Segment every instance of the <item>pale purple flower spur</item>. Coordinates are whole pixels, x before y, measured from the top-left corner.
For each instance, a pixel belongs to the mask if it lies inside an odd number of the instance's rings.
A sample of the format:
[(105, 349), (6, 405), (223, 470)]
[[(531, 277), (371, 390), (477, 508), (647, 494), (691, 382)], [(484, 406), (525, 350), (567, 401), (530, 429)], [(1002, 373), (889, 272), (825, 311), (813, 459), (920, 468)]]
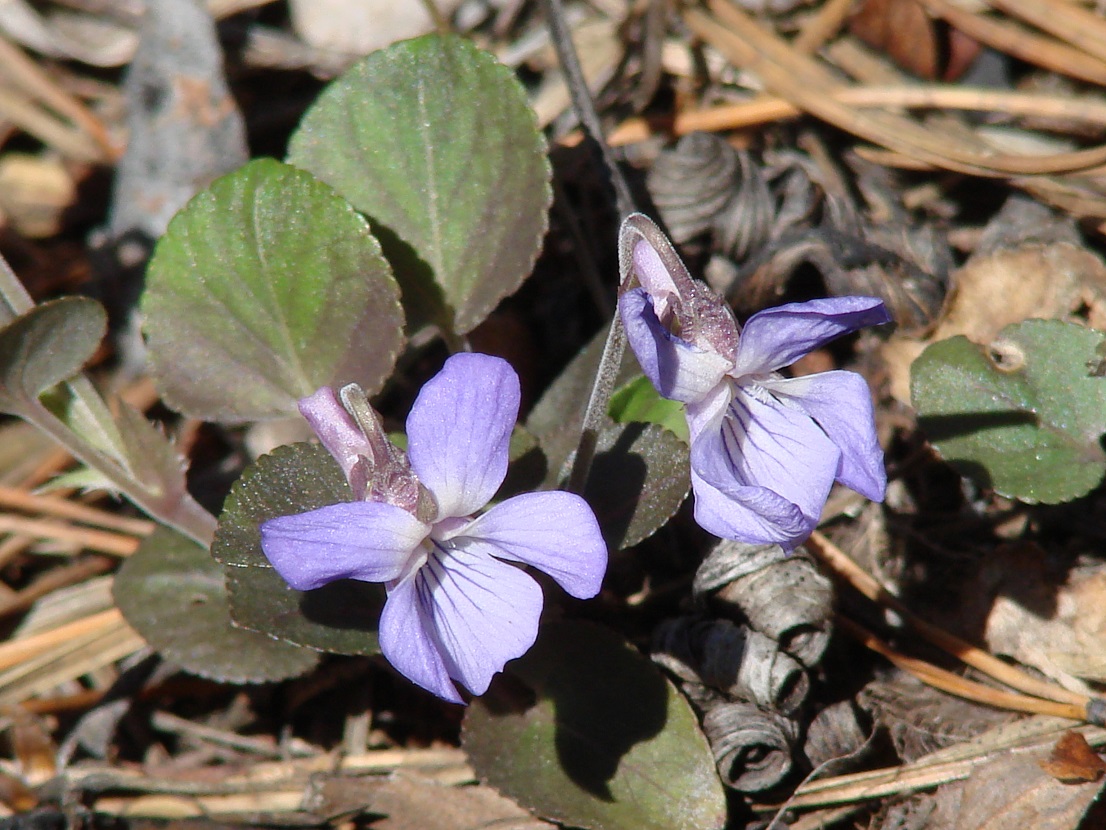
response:
[(685, 403), (691, 443), (691, 473), (697, 524), (717, 536), (758, 544), (778, 544), (789, 551), (806, 539), (816, 526), (834, 480), (877, 502), (883, 499), (886, 483), (883, 455), (877, 439), (871, 397), (865, 380), (853, 372), (837, 371), (784, 379), (777, 371), (830, 340), (866, 326), (890, 322), (890, 315), (880, 300), (868, 297), (843, 297), (783, 305), (753, 315), (741, 331), (730, 309), (703, 283), (693, 280), (666, 236), (646, 217), (637, 213), (624, 221), (620, 235), (620, 262), (625, 286), (630, 269), (641, 286), (624, 291), (618, 305), (628, 341), (645, 373), (662, 396)]
[(530, 565), (546, 572), (573, 597), (590, 598), (599, 592), (608, 556), (594, 513), (581, 497), (565, 492), (535, 492), (514, 496), (475, 516), (494, 495), (507, 474), (509, 441), (519, 408), (520, 392), (517, 375), (503, 359), (479, 354), (457, 354), (447, 360), (441, 372), (424, 385), (407, 419), (408, 450), (406, 455), (387, 440), (377, 416), (363, 399), (343, 390), (345, 409), (328, 387), (299, 402), (302, 413), (344, 471), (358, 501), (335, 504), (301, 514), (272, 519), (261, 526), (262, 550), (278, 573), (296, 590), (311, 590), (344, 577), (385, 584), (388, 597), (378, 626), (381, 650), (394, 667), (418, 685), (449, 701), (463, 702), (453, 680), (480, 696), (507, 661), (525, 653), (535, 641), (543, 602), (541, 586), (515, 563)]

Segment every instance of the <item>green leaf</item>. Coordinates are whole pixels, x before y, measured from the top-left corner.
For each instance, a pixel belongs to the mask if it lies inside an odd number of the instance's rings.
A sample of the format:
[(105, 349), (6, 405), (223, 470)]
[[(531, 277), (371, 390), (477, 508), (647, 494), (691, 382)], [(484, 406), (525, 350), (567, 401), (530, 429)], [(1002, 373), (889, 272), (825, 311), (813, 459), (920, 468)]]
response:
[(941, 455), (963, 473), (1001, 494), (1028, 502), (1059, 503), (1083, 496), (1098, 484), (1106, 471), (1106, 455), (1099, 440), (1106, 430), (1106, 378), (1097, 375), (1106, 336), (1101, 332), (1056, 320), (1029, 320), (1006, 327), (989, 347), (978, 346), (961, 336), (933, 343), (911, 366), (912, 400), (919, 413), (919, 423)]
[(641, 375), (613, 392), (608, 408), (608, 413), (612, 419), (619, 423), (643, 422), (656, 424), (669, 430), (686, 443), (689, 443), (689, 434), (683, 406), (680, 402), (667, 399), (661, 396), (646, 376)]
[(29, 401), (35, 401), (42, 392), (78, 373), (98, 348), (106, 330), (107, 318), (102, 306), (89, 298), (67, 297), (39, 305), (13, 320), (0, 330), (0, 411), (16, 414), (26, 413)]
[(230, 423), (296, 415), (296, 401), (323, 386), (357, 382), (371, 395), (390, 373), (403, 340), (403, 319), (397, 285), (364, 218), (330, 188), (307, 173), (271, 159), (261, 159), (217, 180), (173, 218), (150, 263), (142, 309), (154, 372), (167, 403), (191, 416)]
[(318, 658), (316, 654), (234, 626), (229, 614), (222, 569), (204, 548), (173, 531), (160, 527), (125, 561), (116, 576), (113, 588), (115, 601), (128, 623), (167, 659), (200, 676), (222, 682), (241, 683), (269, 682), (297, 676), (314, 668)]
[(690, 490), (690, 465), (688, 447), (670, 431), (654, 424), (633, 423), (610, 425), (600, 433), (597, 450), (585, 489), (584, 496), (594, 509), (606, 542), (612, 551), (636, 545), (662, 527), (678, 510)]
[(229, 568), (228, 583), (232, 617), (243, 627), (318, 650), (338, 653), (371, 655), (379, 652), (376, 629), (384, 598), (383, 586), (346, 579), (307, 593), (293, 590), (275, 573), (261, 549), (260, 526), (267, 519), (304, 512), (340, 502), (351, 501), (353, 497), (339, 466), (321, 445), (300, 443), (280, 447), (257, 460), (233, 486), (223, 509), (211, 554)]
[(550, 171), (543, 139), (522, 88), (509, 69), (462, 37), (430, 35), (395, 44), (368, 56), (333, 83), (308, 111), (290, 142), (289, 161), (313, 173), (343, 193), (357, 209), (369, 216), (403, 285), (405, 305), (413, 318), (421, 307), (424, 315), (458, 333), (468, 333), (530, 273), (547, 227), (547, 211), (551, 202)]
[(721, 827), (726, 820), (726, 802), (709, 747), (687, 702), (653, 665), (607, 628), (581, 622), (562, 622), (544, 626), (534, 649), (507, 666), (507, 675), (496, 680), (488, 694), (472, 702), (465, 716), (462, 744), (478, 776), (537, 814), (572, 826), (602, 830), (704, 830)]

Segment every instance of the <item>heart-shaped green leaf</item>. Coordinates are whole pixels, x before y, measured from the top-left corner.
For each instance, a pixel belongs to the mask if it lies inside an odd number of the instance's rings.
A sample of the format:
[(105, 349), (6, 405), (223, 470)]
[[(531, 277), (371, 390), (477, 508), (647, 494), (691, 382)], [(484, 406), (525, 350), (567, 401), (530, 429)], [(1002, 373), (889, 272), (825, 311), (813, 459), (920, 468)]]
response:
[(275, 572), (261, 550), (260, 525), (267, 519), (304, 512), (354, 498), (340, 468), (323, 446), (300, 443), (281, 447), (262, 457), (236, 482), (227, 499), (211, 551), (217, 560), (228, 566), (228, 584), (232, 615), (238, 625), (321, 651), (369, 655), (379, 653), (376, 626), (385, 595), (382, 586), (347, 579), (310, 592), (293, 591)]
[(1001, 494), (1029, 502), (1059, 503), (1084, 495), (1100, 482), (1106, 469), (1106, 455), (1099, 440), (1106, 431), (1106, 380), (1101, 371), (1106, 334), (1057, 320), (1029, 320), (1006, 327), (989, 347), (978, 346), (961, 336), (933, 343), (911, 366), (912, 400), (919, 413), (919, 423), (941, 455), (963, 473)]
[(303, 171), (270, 159), (261, 159), (219, 179), (175, 216), (149, 265), (142, 308), (153, 367), (167, 404), (196, 417), (229, 423), (296, 415), (296, 401), (323, 386), (357, 382), (371, 395), (390, 373), (403, 339), (403, 318), (397, 283), (363, 217), (329, 187)]
[(38, 305), (0, 329), (0, 410), (14, 414), (26, 412), (26, 402), (37, 399), (43, 391), (75, 375), (94, 354), (106, 331), (107, 317), (101, 305), (90, 298), (68, 297)]
[(544, 626), (533, 649), (511, 665), (486, 695), (474, 701), (466, 713), (461, 740), (477, 774), (505, 794), (543, 816), (574, 826), (599, 830), (706, 830), (724, 825), (727, 804), (709, 747), (687, 702), (650, 662), (609, 630), (589, 623), (563, 622)]
[(289, 161), (330, 183), (371, 220), (404, 288), (405, 305), (413, 318), (421, 306), (425, 315), (459, 334), (470, 331), (530, 273), (547, 227), (547, 211), (551, 201), (550, 170), (542, 137), (521, 85), (506, 67), (462, 37), (431, 35), (398, 43), (370, 55), (334, 82), (309, 110), (290, 142)]
[(297, 676), (311, 670), (319, 659), (315, 652), (276, 641), (264, 635), (240, 629), (231, 623), (222, 569), (201, 546), (169, 529), (161, 528), (144, 540), (137, 551), (125, 561), (114, 579), (113, 593), (118, 607), (130, 625), (169, 660), (192, 673), (221, 682), (244, 683), (269, 682)]

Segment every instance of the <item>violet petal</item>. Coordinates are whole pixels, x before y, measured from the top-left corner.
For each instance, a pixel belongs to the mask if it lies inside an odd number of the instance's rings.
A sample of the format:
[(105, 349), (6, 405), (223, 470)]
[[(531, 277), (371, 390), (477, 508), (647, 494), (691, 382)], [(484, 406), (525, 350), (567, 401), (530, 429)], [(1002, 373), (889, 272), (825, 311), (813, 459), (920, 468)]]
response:
[(425, 591), (425, 585), (419, 578), (420, 569), (390, 589), (378, 628), (379, 643), (384, 656), (398, 671), (417, 685), (450, 702), (464, 703), (451, 679), (442, 656), (440, 645), (425, 621), (420, 598)]
[(470, 515), (489, 502), (506, 475), (509, 442), (519, 409), (520, 389), (517, 375), (507, 362), (497, 357), (473, 353), (461, 353), (449, 358), (439, 373), (424, 385), (413, 406), (407, 421), (408, 455), (411, 466), (421, 482), (434, 496), (438, 506), (438, 519)]
[(607, 564), (607, 549), (592, 509), (580, 496), (565, 492), (553, 491), (521, 494), (500, 503), (458, 532), (470, 549), (479, 548), (497, 557), (530, 565), (547, 573), (572, 596), (583, 599), (595, 596), (601, 587)]
[(351, 502), (331, 505), (304, 513), (274, 518), (261, 524), (261, 542), (263, 552), (280, 576), (295, 590), (312, 590), (339, 579), (350, 578), (373, 582), (385, 582), (400, 576), (415, 550), (431, 529), (402, 508), (378, 502)]
[(624, 293), (618, 302), (619, 311), (625, 328), (627, 341), (633, 350), (644, 373), (662, 396), (686, 403), (699, 401), (719, 382), (732, 367), (732, 362), (720, 354), (698, 348), (667, 331), (658, 319), (649, 296), (643, 289), (637, 288)]
[[(506, 662), (525, 653), (535, 642), (543, 600), (540, 586), (522, 570), (464, 545), (463, 538), (434, 552), (414, 578), (418, 611), (428, 638), (438, 647), (448, 674), (476, 695), (485, 693), (494, 674), (502, 669)], [(395, 666), (407, 675), (406, 666), (388, 656)]]
[(786, 550), (791, 550), (806, 540), (816, 523), (804, 516), (797, 506), (778, 495), (761, 487), (749, 486), (732, 486), (726, 493), (708, 483), (692, 469), (691, 480), (694, 497), (694, 519), (703, 529), (721, 538), (732, 539), (753, 544), (779, 544)]
[(822, 429), (805, 412), (790, 408), (771, 398), (767, 391), (750, 389), (734, 384), (730, 401), (722, 410), (717, 404), (709, 407), (689, 406), (687, 414), (691, 439), (691, 466), (700, 477), (723, 492), (736, 497), (742, 492), (736, 488), (752, 486), (765, 488), (798, 507), (807, 520), (818, 521), (838, 467), (840, 452)]
[(849, 371), (833, 371), (796, 378), (767, 381), (763, 384), (774, 394), (802, 409), (822, 428), (842, 453), (835, 477), (837, 481), (874, 501), (882, 502), (886, 487), (886, 474), (882, 451), (877, 438), (871, 394), (867, 384), (861, 376)]
[(732, 375), (736, 377), (768, 373), (792, 364), (802, 356), (832, 340), (863, 327), (890, 322), (891, 318), (881, 300), (869, 297), (839, 297), (784, 305), (757, 313), (749, 319), (742, 331)]

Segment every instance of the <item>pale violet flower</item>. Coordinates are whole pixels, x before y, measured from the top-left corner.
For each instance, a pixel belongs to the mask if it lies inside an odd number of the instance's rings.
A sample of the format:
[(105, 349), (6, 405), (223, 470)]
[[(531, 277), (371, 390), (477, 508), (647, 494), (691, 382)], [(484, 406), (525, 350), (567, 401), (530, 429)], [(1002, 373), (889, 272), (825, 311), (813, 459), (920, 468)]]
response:
[(620, 261), (624, 276), (631, 270), (640, 286), (624, 291), (618, 302), (628, 341), (642, 368), (661, 395), (685, 403), (691, 443), (691, 471), (696, 521), (707, 531), (724, 538), (794, 548), (813, 532), (834, 480), (875, 501), (882, 501), (887, 480), (869, 390), (861, 376), (842, 370), (785, 379), (778, 371), (834, 338), (864, 327), (891, 321), (882, 301), (868, 297), (844, 297), (789, 304), (754, 314), (741, 330), (728, 307), (703, 283), (693, 280), (664, 234), (646, 217), (637, 213), (623, 222), (620, 238)]
[(267, 521), (261, 526), (262, 550), (278, 573), (296, 590), (310, 590), (342, 578), (384, 583), (388, 597), (378, 626), (382, 653), (405, 677), (448, 701), (463, 702), (454, 680), (478, 696), (487, 690), (493, 675), (534, 644), (543, 602), (541, 586), (518, 565), (530, 565), (546, 572), (572, 596), (588, 599), (599, 592), (608, 556), (595, 516), (581, 497), (564, 492), (535, 492), (514, 496), (481, 513), (504, 479), (508, 464), (508, 446), (519, 408), (519, 380), (509, 365), (499, 358), (478, 354), (458, 354), (448, 359), (442, 370), (423, 387), (407, 419), (407, 455), (387, 441), (378, 419), (361, 396), (362, 412), (345, 399), (355, 420), (327, 387), (300, 402), (301, 411), (344, 471), (358, 500)]

